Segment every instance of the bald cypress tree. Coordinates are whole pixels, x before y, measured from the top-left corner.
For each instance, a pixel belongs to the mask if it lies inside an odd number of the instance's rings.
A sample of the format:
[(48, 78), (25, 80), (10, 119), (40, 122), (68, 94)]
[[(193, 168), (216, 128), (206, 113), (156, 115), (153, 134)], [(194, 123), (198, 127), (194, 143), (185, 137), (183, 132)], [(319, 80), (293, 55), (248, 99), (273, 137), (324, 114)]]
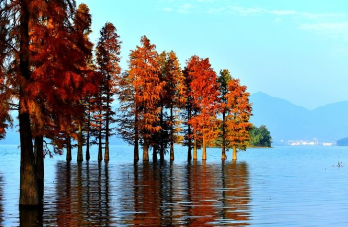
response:
[[(111, 105), (114, 100), (114, 96), (117, 92), (120, 78), (121, 69), (119, 65), (120, 59), (120, 54), (121, 42), (117, 33), (115, 26), (111, 23), (106, 23), (104, 27), (100, 30), (100, 37), (96, 49), (96, 58), (97, 68), (99, 72), (103, 76), (101, 77), (100, 90), (97, 99), (99, 103), (100, 114), (101, 120), (99, 129), (101, 133), (98, 134), (99, 140), (99, 145), (101, 142), (101, 138), (103, 132), (105, 141), (105, 149), (104, 160), (107, 161), (109, 160), (109, 137), (114, 134), (110, 125), (115, 122), (115, 112), (112, 110)], [(99, 146), (99, 153), (101, 153), (101, 146)]]

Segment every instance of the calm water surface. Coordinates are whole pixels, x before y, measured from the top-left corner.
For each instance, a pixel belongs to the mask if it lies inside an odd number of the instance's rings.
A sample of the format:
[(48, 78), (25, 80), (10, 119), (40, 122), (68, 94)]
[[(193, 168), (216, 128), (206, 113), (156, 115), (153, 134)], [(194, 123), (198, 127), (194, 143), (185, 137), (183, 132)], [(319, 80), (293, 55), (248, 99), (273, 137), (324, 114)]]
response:
[[(44, 204), (41, 210), (18, 210), (19, 184), (19, 150), (17, 146), (0, 146), (0, 226), (81, 226), (85, 225), (94, 226), (200, 226), (204, 225), (221, 226), (348, 226), (348, 148), (340, 147), (278, 147), (271, 149), (252, 149), (239, 153), (238, 162), (227, 161), (223, 163), (220, 159), (220, 149), (208, 149), (208, 161), (186, 163), (186, 148), (176, 147), (176, 158), (175, 162), (133, 164), (132, 148), (127, 146), (113, 146), (111, 152), (111, 161), (107, 164), (96, 162), (97, 156), (94, 152), (90, 161), (78, 164), (74, 161), (68, 165), (65, 161), (65, 157), (57, 157), (45, 159), (45, 187)], [(231, 160), (230, 151), (227, 160)], [(338, 162), (344, 166), (339, 168)]]

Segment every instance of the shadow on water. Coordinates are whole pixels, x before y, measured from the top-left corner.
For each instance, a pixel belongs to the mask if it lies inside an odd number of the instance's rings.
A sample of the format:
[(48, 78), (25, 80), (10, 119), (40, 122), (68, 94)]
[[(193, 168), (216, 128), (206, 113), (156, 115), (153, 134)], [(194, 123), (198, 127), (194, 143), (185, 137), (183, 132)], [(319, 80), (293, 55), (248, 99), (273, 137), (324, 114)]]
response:
[(134, 165), (133, 173), (130, 176), (126, 171), (121, 175), (128, 177), (122, 181), (122, 188), (129, 189), (120, 191), (121, 205), (121, 216), (122, 224), (135, 225), (162, 226), (175, 225), (198, 226), (206, 225), (219, 226), (223, 225), (234, 226), (246, 226), (250, 217), (249, 202), (250, 200), (248, 167), (246, 163), (227, 162), (220, 165), (193, 162), (192, 164), (182, 165), (177, 165), (166, 162), (162, 164), (142, 163)]
[(59, 226), (84, 226), (88, 225), (99, 226), (107, 226), (110, 224), (109, 209), (109, 174), (108, 165), (99, 163), (93, 164), (85, 163), (71, 164), (64, 162), (57, 162), (57, 175), (56, 190), (57, 198), (55, 202), (56, 224)]

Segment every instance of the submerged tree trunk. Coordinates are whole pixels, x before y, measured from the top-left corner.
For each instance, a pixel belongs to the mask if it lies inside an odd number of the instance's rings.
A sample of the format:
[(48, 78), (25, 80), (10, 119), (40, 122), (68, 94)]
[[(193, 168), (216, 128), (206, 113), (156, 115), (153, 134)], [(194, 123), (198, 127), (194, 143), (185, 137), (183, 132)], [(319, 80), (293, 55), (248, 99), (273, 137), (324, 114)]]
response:
[(202, 156), (202, 160), (206, 160), (207, 159), (206, 156), (206, 136), (204, 132), (203, 135), (203, 143), (202, 147), (203, 145), (202, 149), (203, 147)]
[(233, 158), (231, 159), (236, 160), (237, 160), (237, 154), (236, 145), (234, 145), (233, 148)]
[(19, 206), (35, 206), (39, 204), (39, 194), (37, 182), (37, 178), (35, 169), (34, 164), (34, 158), (32, 140), (29, 115), (28, 113), (20, 113), (19, 116), (20, 133), (21, 151), (20, 177), (20, 197)]
[[(90, 159), (90, 127), (91, 115), (89, 111), (88, 114), (88, 118), (87, 127), (87, 131), (86, 146), (86, 161), (89, 161)], [(90, 105), (88, 105), (88, 111), (90, 110)]]
[(43, 140), (43, 136), (36, 136), (35, 139), (36, 161), (35, 160), (36, 166), (36, 172), (38, 185), (39, 197), (39, 202), (41, 203), (43, 202), (44, 184), (44, 159)]
[(189, 124), (188, 127), (188, 137), (189, 135), (188, 142), (188, 161), (191, 161), (192, 159), (192, 143), (191, 132), (191, 128)]
[(223, 116), (222, 125), (223, 123), (222, 132), (222, 160), (225, 160), (227, 158), (226, 153), (226, 122), (225, 122), (226, 120), (225, 111), (223, 111)]
[(148, 152), (149, 144), (147, 139), (144, 140), (143, 155), (143, 161), (147, 162), (148, 160), (149, 162), (149, 157)]
[(153, 147), (153, 162), (156, 163), (157, 161), (157, 147), (155, 144)]
[(160, 118), (160, 124), (161, 128), (160, 137), (160, 161), (163, 162), (164, 160), (164, 151), (165, 153), (164, 144), (164, 132), (163, 127), (164, 129), (163, 124), (164, 124), (163, 117), (163, 106), (161, 107)]
[(135, 117), (134, 130), (135, 134), (134, 141), (134, 162), (138, 162), (139, 160), (139, 133), (137, 125), (138, 123), (138, 114), (136, 109), (135, 113)]
[(71, 141), (71, 137), (69, 136), (68, 135), (66, 139), (66, 143), (67, 149), (66, 147), (67, 151), (66, 158), (67, 162), (70, 162), (72, 159), (72, 152)]
[(197, 160), (197, 140), (195, 135), (194, 138), (194, 147), (193, 156), (193, 160)]
[(105, 162), (109, 161), (109, 139), (110, 131), (109, 133), (110, 127), (109, 128), (110, 118), (109, 120), (110, 116), (109, 110), (110, 108), (110, 91), (108, 88), (107, 94), (107, 98), (106, 102), (107, 102), (106, 120), (105, 125), (106, 129), (105, 134), (105, 147), (104, 160)]
[(170, 160), (173, 161), (174, 159), (174, 127), (173, 123), (174, 125), (173, 112), (173, 107), (171, 107), (170, 110), (171, 127), (170, 138)]
[(99, 162), (103, 160), (102, 153), (102, 131), (100, 127), (98, 137), (98, 160)]
[(83, 144), (82, 129), (81, 125), (79, 122), (78, 141), (78, 147), (77, 160), (78, 162), (82, 162), (83, 160)]
[(35, 172), (31, 129), (30, 118), (28, 111), (28, 106), (26, 100), (25, 83), (30, 81), (29, 58), (29, 22), (30, 14), (28, 2), (23, 0), (19, 2), (21, 7), (20, 14), (20, 50), (19, 54), (20, 62), (20, 66), (19, 64), (21, 75), (24, 80), (20, 88), (19, 101), (19, 125), (21, 149), (20, 178), (20, 193), (19, 206), (37, 206), (39, 203), (39, 197), (37, 179)]

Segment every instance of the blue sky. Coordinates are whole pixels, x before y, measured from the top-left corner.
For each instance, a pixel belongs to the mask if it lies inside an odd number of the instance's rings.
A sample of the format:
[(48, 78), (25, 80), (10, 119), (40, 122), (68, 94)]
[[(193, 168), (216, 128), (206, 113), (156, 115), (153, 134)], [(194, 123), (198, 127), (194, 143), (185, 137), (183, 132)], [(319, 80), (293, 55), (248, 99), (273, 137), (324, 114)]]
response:
[(178, 56), (183, 68), (189, 56), (196, 55), (204, 58), (209, 57), (213, 67), (217, 72), (225, 68), (229, 69), (233, 76), (241, 79), (241, 83), (247, 85), (250, 93), (261, 91), (275, 97), (283, 98), (310, 109), (330, 103), (348, 99), (348, 3), (344, 0), (293, 0), (289, 1), (271, 0), (128, 0), (87, 0), (78, 2), (84, 2), (89, 6), (93, 17), (93, 32), (91, 38), (96, 44), (101, 27), (108, 21), (113, 23), (117, 28), (123, 42), (122, 49), (122, 67), (126, 70), (129, 51), (139, 45), (141, 35), (146, 35), (157, 47), (158, 52), (174, 50)]

